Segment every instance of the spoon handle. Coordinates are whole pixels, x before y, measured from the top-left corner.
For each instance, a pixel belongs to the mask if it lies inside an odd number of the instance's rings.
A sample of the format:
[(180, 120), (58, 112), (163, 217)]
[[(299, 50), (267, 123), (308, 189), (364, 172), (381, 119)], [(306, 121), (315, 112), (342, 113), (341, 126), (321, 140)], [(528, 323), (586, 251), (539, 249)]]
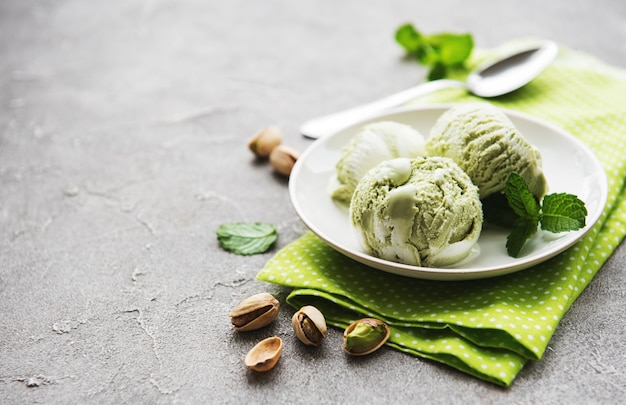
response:
[(300, 128), (301, 133), (307, 138), (316, 139), (325, 136), (369, 117), (375, 114), (391, 108), (397, 107), (417, 97), (448, 88), (462, 88), (466, 87), (465, 83), (460, 81), (443, 79), (424, 83), (378, 100), (342, 111), (312, 119), (302, 124)]

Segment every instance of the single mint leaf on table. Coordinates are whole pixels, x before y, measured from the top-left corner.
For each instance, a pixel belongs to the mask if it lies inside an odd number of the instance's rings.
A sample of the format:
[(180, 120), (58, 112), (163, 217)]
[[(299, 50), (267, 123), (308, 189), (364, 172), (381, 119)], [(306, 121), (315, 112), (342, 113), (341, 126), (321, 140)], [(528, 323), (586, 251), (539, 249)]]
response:
[(234, 223), (221, 225), (216, 232), (218, 241), (224, 249), (240, 255), (251, 255), (266, 252), (277, 239), (277, 230), (275, 225), (258, 222), (253, 223)]
[(587, 215), (587, 211), (584, 202), (579, 199), (574, 195), (565, 193), (557, 193), (544, 196), (542, 204), (541, 228), (548, 231), (556, 233), (577, 230), (585, 226), (585, 220)]
[(512, 230), (507, 239), (506, 246), (508, 255), (517, 258), (526, 242), (537, 232), (537, 228), (538, 222), (535, 220), (527, 218), (519, 218), (515, 222)]

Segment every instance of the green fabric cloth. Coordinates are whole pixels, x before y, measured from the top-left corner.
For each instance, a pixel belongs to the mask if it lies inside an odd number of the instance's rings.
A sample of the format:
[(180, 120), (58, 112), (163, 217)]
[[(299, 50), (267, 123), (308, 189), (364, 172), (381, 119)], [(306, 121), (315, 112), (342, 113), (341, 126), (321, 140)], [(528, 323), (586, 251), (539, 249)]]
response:
[[(444, 363), (482, 379), (508, 387), (527, 361), (540, 360), (560, 320), (626, 235), (626, 194), (624, 188), (626, 171), (626, 70), (610, 66), (588, 55), (561, 47), (557, 60), (533, 82), (514, 93), (488, 101), (495, 105), (523, 112), (562, 127), (587, 144), (602, 163), (609, 180), (609, 202), (599, 221), (581, 241), (555, 258), (529, 269), (501, 277), (482, 280), (450, 282), (405, 278), (369, 268), (338, 253), (311, 233), (307, 233), (278, 252), (258, 274), (258, 279), (294, 288), (286, 301), (296, 308), (308, 304), (317, 306), (325, 315), (329, 324), (344, 328), (352, 321), (365, 316), (375, 317), (388, 322), (393, 329), (388, 345), (411, 354)], [(456, 88), (416, 100), (414, 104), (476, 101), (473, 97)], [(490, 55), (502, 50), (476, 51), (473, 64)]]

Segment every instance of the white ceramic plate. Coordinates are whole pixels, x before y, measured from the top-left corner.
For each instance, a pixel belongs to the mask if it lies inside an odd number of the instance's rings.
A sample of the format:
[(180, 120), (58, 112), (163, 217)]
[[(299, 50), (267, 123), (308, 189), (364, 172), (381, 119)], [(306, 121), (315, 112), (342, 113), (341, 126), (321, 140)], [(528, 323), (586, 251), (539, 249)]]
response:
[(586, 234), (599, 218), (606, 204), (608, 191), (607, 179), (601, 165), (589, 149), (572, 135), (553, 125), (514, 111), (504, 111), (527, 140), (538, 148), (542, 155), (544, 172), (549, 186), (549, 193), (564, 192), (574, 194), (584, 201), (588, 212), (585, 228), (577, 231), (557, 234), (541, 231), (528, 241), (518, 259), (508, 256), (505, 245), (507, 230), (485, 227), (477, 243), (480, 253), (451, 267), (441, 268), (430, 268), (406, 265), (377, 258), (364, 253), (355, 238), (349, 220), (347, 210), (336, 204), (330, 197), (329, 188), (341, 150), (364, 123), (385, 120), (390, 120), (408, 124), (417, 129), (426, 137), (437, 119), (450, 105), (431, 106), (406, 108), (382, 114), (318, 140), (311, 144), (298, 160), (290, 176), (289, 188), (291, 201), (297, 213), (308, 228), (336, 250), (359, 262), (377, 269), (404, 276), (440, 280), (459, 280), (484, 278), (502, 275), (521, 270), (545, 261), (570, 247)]

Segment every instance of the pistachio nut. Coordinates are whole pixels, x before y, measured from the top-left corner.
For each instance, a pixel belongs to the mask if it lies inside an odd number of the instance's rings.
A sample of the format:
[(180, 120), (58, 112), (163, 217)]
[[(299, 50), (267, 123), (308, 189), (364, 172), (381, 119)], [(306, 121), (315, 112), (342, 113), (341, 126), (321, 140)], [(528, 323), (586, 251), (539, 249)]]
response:
[(289, 176), (296, 162), (300, 155), (300, 153), (294, 149), (288, 146), (284, 145), (280, 145), (273, 149), (269, 156), (270, 163), (277, 172), (285, 176)]
[(315, 306), (304, 306), (293, 315), (292, 320), (292, 326), (297, 337), (306, 345), (317, 346), (326, 335), (327, 329), (325, 319), (322, 313)]
[(230, 314), (231, 322), (234, 326), (235, 330), (243, 332), (255, 330), (265, 326), (274, 321), (277, 317), (279, 312), (280, 306), (279, 302), (270, 293), (260, 293), (249, 297), (242, 301), (238, 306), (234, 308)]
[(390, 329), (387, 324), (377, 319), (371, 318), (364, 318), (354, 322), (345, 329), (343, 336), (343, 347), (346, 352), (355, 356), (367, 355), (379, 349), (390, 337)]
[(250, 138), (248, 142), (248, 147), (258, 158), (265, 158), (269, 156), (272, 150), (282, 142), (282, 131), (276, 126), (269, 126), (262, 129)]
[(245, 365), (256, 371), (263, 372), (272, 369), (278, 361), (282, 353), (282, 348), (283, 346), (282, 341), (279, 337), (276, 336), (270, 337), (263, 340), (258, 343), (249, 351), (244, 360)]

